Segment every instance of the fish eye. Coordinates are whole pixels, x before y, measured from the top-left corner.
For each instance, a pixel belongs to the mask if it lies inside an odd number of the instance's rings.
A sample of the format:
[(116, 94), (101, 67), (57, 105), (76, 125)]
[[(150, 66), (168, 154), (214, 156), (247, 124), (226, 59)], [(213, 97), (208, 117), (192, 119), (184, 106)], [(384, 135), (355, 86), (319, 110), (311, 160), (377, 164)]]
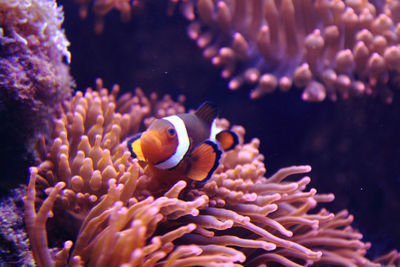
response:
[(169, 128), (167, 131), (170, 137), (171, 137), (175, 136), (176, 132), (174, 128)]

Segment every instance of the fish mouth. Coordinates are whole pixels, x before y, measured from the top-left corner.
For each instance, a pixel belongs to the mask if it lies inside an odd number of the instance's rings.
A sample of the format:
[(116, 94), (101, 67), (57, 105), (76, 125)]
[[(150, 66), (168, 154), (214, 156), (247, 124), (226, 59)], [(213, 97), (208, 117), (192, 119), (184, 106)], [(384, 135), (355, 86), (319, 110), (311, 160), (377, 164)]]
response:
[(157, 162), (160, 155), (159, 154), (162, 149), (162, 144), (157, 132), (153, 131), (147, 131), (142, 134), (141, 139), (141, 144), (142, 152), (145, 158), (151, 163)]
[(162, 147), (161, 146), (161, 142), (158, 136), (157, 132), (151, 131), (152, 132), (147, 131), (143, 133), (141, 137), (144, 144), (148, 145), (149, 146), (153, 146), (156, 148)]

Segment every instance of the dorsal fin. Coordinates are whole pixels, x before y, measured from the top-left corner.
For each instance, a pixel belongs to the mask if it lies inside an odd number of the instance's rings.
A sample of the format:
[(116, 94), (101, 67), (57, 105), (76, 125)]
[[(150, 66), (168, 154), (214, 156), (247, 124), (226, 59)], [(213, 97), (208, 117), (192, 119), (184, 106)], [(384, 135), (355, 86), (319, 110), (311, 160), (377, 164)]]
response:
[(196, 110), (194, 114), (199, 118), (203, 120), (208, 124), (211, 125), (212, 121), (217, 117), (217, 106), (216, 104), (212, 102), (206, 101)]

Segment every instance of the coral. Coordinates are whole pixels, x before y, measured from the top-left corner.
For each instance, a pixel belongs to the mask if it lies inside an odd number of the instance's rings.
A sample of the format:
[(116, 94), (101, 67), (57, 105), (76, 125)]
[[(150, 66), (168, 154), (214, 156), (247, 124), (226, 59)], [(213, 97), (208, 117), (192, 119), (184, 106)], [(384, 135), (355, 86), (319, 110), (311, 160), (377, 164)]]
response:
[(69, 61), (70, 55), (67, 49), (68, 43), (61, 29), (63, 14), (53, 1), (0, 1), (0, 13), (2, 17), (0, 24), (0, 99), (3, 111), (14, 114), (15, 118), (26, 118), (29, 130), (43, 130), (43, 118), (47, 119), (55, 115), (55, 111), (61, 102), (70, 96), (71, 88), (73, 84), (72, 79), (68, 73), (68, 66), (62, 63), (64, 57)]
[(26, 187), (22, 187), (13, 189), (7, 198), (2, 199), (0, 206), (0, 265), (23, 263), (28, 265), (33, 266), (33, 261), (29, 249), (29, 244), (23, 221), (23, 196), (25, 195)]
[(42, 49), (49, 58), (58, 61), (61, 55), (66, 56), (68, 63), (70, 60), (70, 54), (67, 48), (69, 44), (61, 28), (64, 17), (61, 8), (57, 6), (56, 2), (49, 0), (44, 1), (28, 0), (0, 0), (0, 14), (2, 14), (2, 18), (0, 22), (1, 32), (1, 37), (6, 44), (11, 43), (21, 42), (28, 48), (34, 50), (38, 50)]
[(194, 1), (186, 0), (181, 3), (182, 12), (188, 19), (193, 21), (188, 28), (188, 34), (203, 50), (204, 56), (210, 59), (213, 64), (222, 68), (222, 76), (230, 79), (229, 88), (235, 90), (245, 83), (257, 86), (249, 96), (257, 98), (278, 88), (285, 92), (293, 86), (304, 89), (302, 97), (306, 101), (322, 101), (327, 97), (335, 101), (339, 96), (343, 98), (362, 95), (379, 95), (388, 103), (392, 102), (393, 92), (399, 85), (400, 48), (398, 44), (400, 36), (399, 6), (398, 1), (373, 2), (365, 1), (275, 1), (271, 0), (261, 1), (220, 1), (204, 0)]
[[(38, 134), (50, 132), (51, 123), (59, 108), (61, 102), (70, 96), (73, 81), (69, 73), (69, 67), (63, 62), (71, 60), (67, 48), (69, 44), (61, 28), (61, 24), (63, 20), (63, 13), (54, 1), (28, 0), (15, 1), (1, 0), (0, 5), (0, 119), (1, 125), (0, 136), (2, 140), (8, 140), (2, 151), (2, 157), (9, 159), (4, 163), (11, 174), (15, 175), (14, 168), (9, 167), (14, 164), (11, 160), (21, 160), (17, 155), (22, 154), (21, 158), (25, 157), (26, 150), (31, 148)], [(11, 152), (15, 155), (12, 159), (8, 156)]]
[[(344, 211), (334, 214), (324, 209), (314, 210), (318, 203), (329, 202), (334, 198), (332, 194), (317, 194), (316, 189), (305, 190), (311, 179), (307, 176), (294, 179), (293, 175), (301, 175), (311, 171), (311, 166), (294, 166), (282, 169), (269, 178), (265, 177), (264, 157), (258, 151), (260, 140), (254, 139), (249, 143), (244, 143), (245, 128), (233, 125), (232, 129), (240, 136), (241, 142), (234, 150), (224, 154), (220, 165), (211, 179), (205, 183), (188, 183), (179, 181), (160, 196), (155, 196), (148, 190), (151, 177), (144, 176), (141, 163), (131, 159), (124, 142), (125, 138), (145, 128), (153, 118), (184, 112), (182, 97), (178, 104), (166, 97), (159, 101), (154, 93), (149, 99), (138, 89), (134, 95), (126, 94), (117, 98), (119, 87), (115, 85), (110, 94), (98, 79), (96, 91), (89, 88), (84, 94), (78, 91), (71, 100), (65, 102), (62, 114), (56, 121), (53, 136), (54, 140), (48, 146), (43, 142), (40, 149), (41, 164), (31, 168), (30, 180), (25, 200), (25, 219), (35, 261), (40, 266), (63, 266), (68, 263), (74, 266), (153, 266), (157, 264), (168, 266), (191, 266), (195, 265), (224, 266), (254, 265), (262, 263), (275, 262), (288, 266), (297, 266), (326, 263), (347, 266), (379, 266), (363, 257), (370, 245), (361, 241), (362, 235), (351, 226), (353, 216)], [(60, 240), (52, 233), (50, 225), (69, 219), (68, 229), (75, 244), (69, 240)], [(400, 259), (398, 253), (394, 251), (379, 260), (394, 263)], [(63, 245), (54, 256), (48, 249), (48, 240)], [(229, 121), (222, 119), (218, 122), (221, 128), (229, 128)], [(45, 228), (49, 214), (53, 216)]]
[(2, 17), (0, 24), (0, 99), (3, 111), (14, 114), (15, 118), (26, 118), (29, 130), (37, 131), (46, 125), (43, 120), (55, 115), (55, 111), (61, 102), (70, 96), (71, 88), (73, 84), (72, 79), (68, 74), (69, 70), (68, 66), (63, 63), (64, 57), (69, 63), (70, 55), (67, 49), (69, 44), (60, 26), (63, 20), (63, 14), (54, 1), (0, 1), (0, 13)]

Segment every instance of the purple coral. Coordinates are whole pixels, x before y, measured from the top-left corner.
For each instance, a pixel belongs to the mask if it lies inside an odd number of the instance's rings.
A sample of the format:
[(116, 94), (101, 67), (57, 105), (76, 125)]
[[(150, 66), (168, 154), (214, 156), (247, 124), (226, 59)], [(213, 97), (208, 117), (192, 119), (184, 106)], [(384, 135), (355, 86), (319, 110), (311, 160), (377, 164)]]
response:
[(5, 141), (4, 150), (2, 146), (1, 156), (8, 160), (2, 161), (1, 166), (8, 176), (25, 171), (21, 166), (21, 162), (26, 156), (26, 150), (31, 151), (39, 133), (50, 132), (52, 119), (59, 110), (61, 102), (69, 97), (74, 83), (69, 73), (69, 66), (64, 62), (70, 60), (70, 55), (67, 49), (69, 44), (61, 28), (61, 24), (63, 20), (63, 14), (60, 8), (51, 0), (39, 1), (33, 0), (31, 1), (0, 1), (0, 121), (1, 125), (0, 138)]

